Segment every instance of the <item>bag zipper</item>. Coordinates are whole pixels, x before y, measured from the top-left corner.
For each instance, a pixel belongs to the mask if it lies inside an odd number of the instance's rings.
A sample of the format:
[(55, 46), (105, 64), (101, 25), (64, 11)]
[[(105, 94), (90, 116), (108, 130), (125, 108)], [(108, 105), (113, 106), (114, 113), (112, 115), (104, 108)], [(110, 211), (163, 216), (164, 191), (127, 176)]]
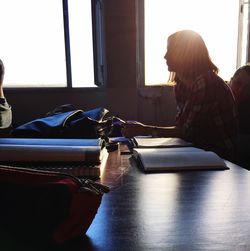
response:
[[(25, 172), (26, 171), (34, 173), (49, 174), (55, 175), (56, 176), (69, 178), (76, 182), (79, 186), (79, 191), (89, 191), (98, 195), (104, 195), (102, 194), (107, 193), (111, 190), (110, 189), (109, 187), (102, 184), (96, 182), (90, 179), (82, 178), (69, 174), (49, 171), (38, 170), (32, 169), (19, 168), (7, 166), (2, 166), (3, 168), (8, 169), (16, 170)], [(1, 165), (0, 168), (1, 170)]]
[(80, 189), (89, 189), (97, 194), (102, 194), (107, 193), (111, 190), (110, 189), (109, 187), (102, 184), (101, 184), (89, 179), (80, 179), (81, 184), (84, 186), (80, 187)]
[(71, 178), (77, 182), (80, 186), (79, 189), (80, 191), (87, 190), (99, 195), (104, 195), (102, 194), (107, 193), (111, 190), (110, 189), (109, 187), (102, 184), (96, 182), (90, 179), (83, 178), (79, 178), (75, 176), (69, 174), (59, 173), (57, 174), (62, 175)]

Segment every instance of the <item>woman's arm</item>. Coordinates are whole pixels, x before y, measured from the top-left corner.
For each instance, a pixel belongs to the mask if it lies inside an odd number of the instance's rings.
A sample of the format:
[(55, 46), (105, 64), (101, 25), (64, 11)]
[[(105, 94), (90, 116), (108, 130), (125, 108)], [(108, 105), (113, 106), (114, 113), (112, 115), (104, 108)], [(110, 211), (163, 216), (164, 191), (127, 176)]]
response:
[(123, 126), (122, 131), (123, 135), (128, 138), (130, 138), (136, 136), (143, 136), (150, 135), (154, 137), (175, 137), (182, 138), (183, 134), (182, 133), (182, 129), (174, 126), (168, 127), (157, 126), (147, 125), (144, 124), (139, 122), (126, 122)]

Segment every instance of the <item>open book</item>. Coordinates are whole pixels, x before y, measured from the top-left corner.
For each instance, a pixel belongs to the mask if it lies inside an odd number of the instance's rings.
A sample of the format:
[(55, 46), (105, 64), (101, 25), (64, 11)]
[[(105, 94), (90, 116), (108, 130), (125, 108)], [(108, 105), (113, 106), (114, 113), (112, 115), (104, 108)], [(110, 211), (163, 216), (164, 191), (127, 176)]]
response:
[(196, 170), (222, 170), (229, 169), (226, 165), (223, 159), (220, 158), (217, 154), (213, 152), (207, 151), (193, 147), (180, 147), (176, 148), (135, 148), (133, 151), (133, 156), (137, 161), (141, 167), (145, 172), (173, 171)]
[(0, 164), (47, 170), (69, 173), (78, 176), (99, 176), (101, 171), (100, 166), (102, 160), (107, 152), (105, 146), (103, 139), (58, 139), (12, 138), (0, 138)]
[(147, 136), (137, 136), (131, 139), (131, 146), (137, 148), (157, 148), (176, 147), (183, 147), (192, 146), (192, 143), (190, 142), (184, 141), (183, 139), (179, 138), (175, 138), (167, 137), (169, 138), (163, 137), (156, 137), (158, 138)]

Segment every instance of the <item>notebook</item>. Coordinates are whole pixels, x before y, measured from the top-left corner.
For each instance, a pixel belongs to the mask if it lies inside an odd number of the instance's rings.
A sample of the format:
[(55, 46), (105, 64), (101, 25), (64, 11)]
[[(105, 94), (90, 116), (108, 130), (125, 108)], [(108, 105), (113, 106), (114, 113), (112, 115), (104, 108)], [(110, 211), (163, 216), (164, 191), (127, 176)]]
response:
[(103, 146), (104, 142), (104, 140), (100, 138), (88, 139), (72, 139), (52, 138), (0, 138), (0, 145), (5, 145), (3, 144), (12, 145), (53, 145), (72, 146)]
[(61, 173), (65, 173), (79, 177), (86, 177), (96, 179), (100, 177), (103, 171), (101, 167), (101, 164), (92, 166), (90, 165), (85, 165), (81, 163), (77, 162), (62, 163), (56, 162), (13, 162), (9, 161), (7, 162), (0, 162), (0, 165), (10, 166), (15, 167), (28, 168), (38, 170), (57, 172)]
[(107, 154), (105, 143), (102, 139), (40, 139), (31, 138), (33, 139), (25, 138), (0, 138), (0, 164), (7, 165), (24, 167), (29, 168), (56, 171), (72, 174), (77, 176), (98, 177), (100, 176), (101, 172), (100, 166), (105, 154)]
[(219, 157), (216, 153), (209, 151), (205, 151), (201, 149), (193, 147), (178, 147), (176, 148), (135, 148), (132, 155), (136, 160), (141, 168), (146, 172), (174, 171), (197, 170), (224, 170), (229, 169), (223, 159)]
[(147, 136), (137, 136), (133, 138), (132, 138), (130, 143), (133, 148), (157, 148), (176, 147), (183, 147), (192, 146), (192, 142), (188, 142), (180, 138), (168, 137), (156, 137), (158, 138)]

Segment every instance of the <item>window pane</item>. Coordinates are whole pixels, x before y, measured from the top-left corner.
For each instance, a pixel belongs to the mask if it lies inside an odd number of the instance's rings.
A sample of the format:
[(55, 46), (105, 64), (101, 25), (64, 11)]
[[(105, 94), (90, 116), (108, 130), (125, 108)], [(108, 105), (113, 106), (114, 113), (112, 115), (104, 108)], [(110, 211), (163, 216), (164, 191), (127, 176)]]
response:
[(249, 20), (249, 3), (242, 1), (241, 2), (241, 9), (239, 17), (240, 22), (239, 27), (239, 33), (238, 56), (238, 63), (237, 68), (247, 63), (247, 59), (249, 56), (247, 50), (247, 48), (249, 44), (248, 34), (249, 34), (248, 28)]
[(72, 78), (72, 87), (95, 87), (94, 78), (94, 73), (93, 50), (92, 25), (91, 4), (91, 0), (68, 0), (69, 16), (70, 44), (71, 50), (71, 56)]
[(201, 34), (209, 50), (211, 58), (220, 70), (219, 75), (226, 80), (230, 79), (236, 69), (237, 45), (238, 13), (239, 0), (181, 0), (175, 1), (157, 0), (157, 5), (155, 0), (145, 0), (145, 85), (166, 83), (168, 79), (168, 73), (165, 61), (163, 57), (166, 51), (167, 41), (167, 37), (172, 33), (178, 30), (185, 29), (192, 29)]
[(66, 86), (66, 71), (65, 60), (64, 37), (63, 27), (62, 0), (56, 0), (0, 0), (0, 29), (1, 33), (0, 46), (0, 57), (3, 61), (6, 68), (5, 81), (5, 86), (26, 86), (24, 87), (33, 86)]

